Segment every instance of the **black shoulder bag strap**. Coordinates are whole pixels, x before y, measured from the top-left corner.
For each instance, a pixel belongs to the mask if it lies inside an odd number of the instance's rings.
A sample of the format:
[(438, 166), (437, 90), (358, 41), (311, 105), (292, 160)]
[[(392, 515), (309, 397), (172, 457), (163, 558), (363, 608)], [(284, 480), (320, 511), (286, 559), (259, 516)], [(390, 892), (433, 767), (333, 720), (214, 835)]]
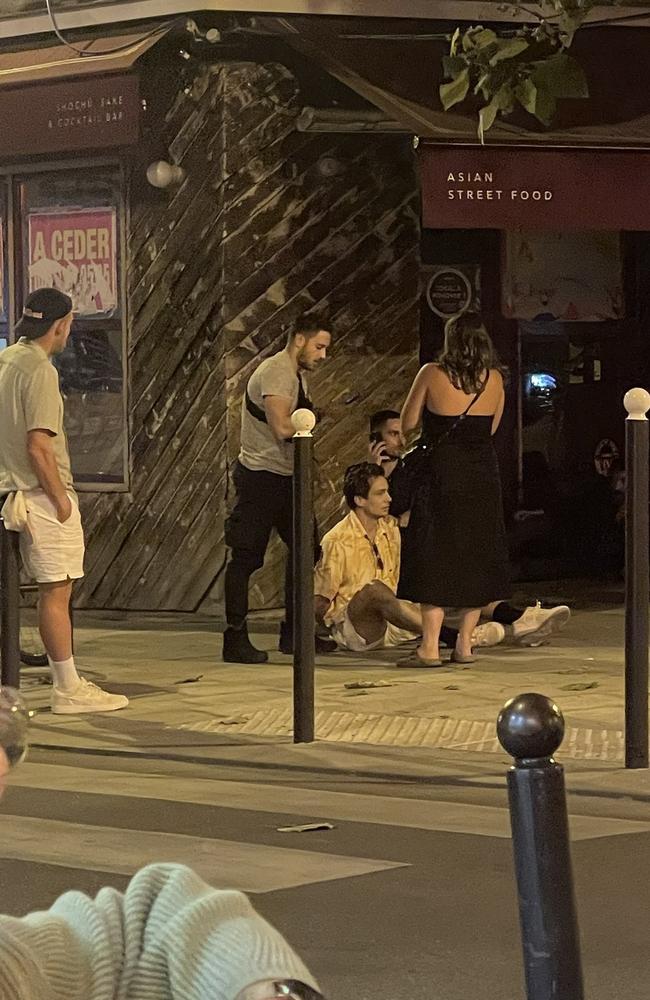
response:
[(485, 381), (470, 401), (465, 409), (454, 421), (449, 428), (440, 435), (432, 445), (429, 445), (429, 449), (436, 446), (449, 437), (460, 423), (462, 423), (471, 409), (483, 393), (487, 385), (489, 378), (489, 370)]
[[(248, 391), (248, 386), (246, 386), (245, 393), (245, 401), (246, 409), (253, 418), (264, 423), (268, 423), (264, 409), (253, 402)], [(305, 390), (303, 384), (300, 374), (297, 375), (298, 383), (298, 397), (296, 405), (296, 409), (306, 408), (314, 412), (314, 407)]]

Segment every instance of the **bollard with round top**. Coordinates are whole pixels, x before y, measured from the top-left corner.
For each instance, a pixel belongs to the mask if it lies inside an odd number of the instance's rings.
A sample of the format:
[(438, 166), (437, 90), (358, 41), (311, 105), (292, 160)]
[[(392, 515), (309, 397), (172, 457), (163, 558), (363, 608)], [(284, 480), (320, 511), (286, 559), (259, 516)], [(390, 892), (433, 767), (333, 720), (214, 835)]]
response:
[(648, 687), (649, 674), (648, 649), (650, 634), (649, 604), (650, 598), (649, 576), (650, 572), (649, 555), (650, 542), (649, 525), (649, 426), (646, 414), (650, 407), (650, 393), (642, 388), (633, 388), (625, 394), (623, 401), (627, 414), (625, 434), (626, 456), (625, 561), (625, 764), (627, 768), (647, 768), (649, 764)]
[(564, 719), (558, 707), (548, 697), (534, 693), (526, 693), (511, 699), (504, 707), (497, 718), (497, 733), (499, 741), (508, 754), (519, 761), (529, 760), (537, 761), (543, 758), (551, 758), (560, 745), (564, 736)]
[(316, 422), (315, 414), (309, 409), (301, 408), (292, 413), (291, 419), (294, 430), (293, 518), (294, 620), (293, 695), (293, 738), (295, 743), (313, 742), (315, 733), (314, 683), (315, 651), (313, 570), (314, 566), (314, 524), (312, 475), (313, 449), (312, 431)]
[(561, 711), (551, 699), (536, 693), (523, 693), (506, 703), (497, 718), (497, 733), (501, 745), (515, 760), (507, 778), (527, 994), (528, 1000), (584, 1000), (578, 928), (572, 877), (567, 810), (563, 767), (552, 758), (564, 738), (564, 721)]

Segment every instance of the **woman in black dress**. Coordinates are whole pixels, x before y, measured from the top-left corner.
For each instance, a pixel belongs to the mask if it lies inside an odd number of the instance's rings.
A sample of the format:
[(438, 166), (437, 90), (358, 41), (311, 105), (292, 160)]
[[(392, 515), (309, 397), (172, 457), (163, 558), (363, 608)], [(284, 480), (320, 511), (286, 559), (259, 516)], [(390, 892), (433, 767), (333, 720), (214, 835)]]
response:
[(423, 634), (420, 648), (403, 664), (417, 666), (440, 666), (439, 638), (445, 607), (461, 608), (460, 632), (451, 659), (458, 663), (472, 662), (471, 635), (479, 620), (481, 607), (497, 599), (507, 599), (510, 592), (507, 551), (498, 463), (492, 441), (504, 411), (504, 381), (493, 346), (480, 316), (471, 312), (447, 321), (443, 351), (437, 363), (425, 365), (416, 376), (400, 417), (405, 434), (422, 425), (423, 458), (419, 461), (413, 506), (404, 545), (398, 596), (422, 604)]

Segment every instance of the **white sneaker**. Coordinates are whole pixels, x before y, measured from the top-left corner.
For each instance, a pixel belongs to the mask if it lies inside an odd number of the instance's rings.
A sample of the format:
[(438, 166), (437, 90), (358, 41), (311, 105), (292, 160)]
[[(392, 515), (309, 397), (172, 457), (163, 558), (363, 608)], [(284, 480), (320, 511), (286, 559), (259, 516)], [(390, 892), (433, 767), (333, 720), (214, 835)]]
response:
[(562, 605), (547, 609), (542, 609), (539, 601), (535, 606), (527, 607), (520, 618), (514, 622), (512, 627), (514, 640), (517, 644), (525, 646), (539, 646), (555, 631), (564, 627), (570, 619), (571, 612), (567, 606)]
[(51, 707), (53, 714), (75, 714), (109, 712), (125, 708), (129, 702), (125, 696), (110, 694), (84, 678), (80, 678), (80, 682), (72, 692), (63, 691), (54, 687), (52, 692)]
[(505, 630), (503, 626), (496, 622), (487, 622), (476, 627), (472, 634), (471, 641), (472, 647), (488, 647), (496, 645), (502, 642), (505, 637)]

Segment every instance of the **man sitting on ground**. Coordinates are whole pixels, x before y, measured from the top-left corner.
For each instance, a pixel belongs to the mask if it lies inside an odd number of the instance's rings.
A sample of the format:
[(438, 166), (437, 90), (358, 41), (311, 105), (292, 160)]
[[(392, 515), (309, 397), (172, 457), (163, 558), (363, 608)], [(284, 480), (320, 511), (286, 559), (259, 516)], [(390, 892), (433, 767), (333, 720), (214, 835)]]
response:
[[(356, 652), (392, 646), (415, 639), (421, 634), (422, 621), (419, 605), (396, 598), (400, 561), (401, 539), (397, 521), (389, 515), (390, 497), (387, 480), (380, 465), (360, 462), (346, 469), (343, 492), (350, 513), (324, 536), (321, 545), (322, 552), (315, 574), (316, 618), (330, 627), (332, 636), (341, 646)], [(495, 623), (489, 623), (474, 630), (474, 645), (494, 645), (503, 638), (504, 629)], [(447, 641), (454, 645), (456, 632), (448, 629)]]
[[(385, 409), (374, 413), (370, 418), (370, 436), (369, 455), (370, 461), (381, 465), (386, 476), (391, 497), (390, 514), (404, 522), (408, 520), (407, 510), (410, 505), (408, 478), (402, 456), (406, 445), (401, 426), (400, 414), (394, 410)], [(482, 616), (501, 627), (508, 626), (512, 627), (512, 639), (518, 644), (524, 646), (539, 646), (553, 633), (566, 625), (570, 617), (570, 610), (565, 604), (543, 609), (540, 603), (522, 609), (504, 601), (495, 601), (482, 608)], [(449, 645), (450, 632), (455, 632), (444, 627), (441, 636), (443, 644)], [(454, 635), (451, 645), (456, 644)]]

